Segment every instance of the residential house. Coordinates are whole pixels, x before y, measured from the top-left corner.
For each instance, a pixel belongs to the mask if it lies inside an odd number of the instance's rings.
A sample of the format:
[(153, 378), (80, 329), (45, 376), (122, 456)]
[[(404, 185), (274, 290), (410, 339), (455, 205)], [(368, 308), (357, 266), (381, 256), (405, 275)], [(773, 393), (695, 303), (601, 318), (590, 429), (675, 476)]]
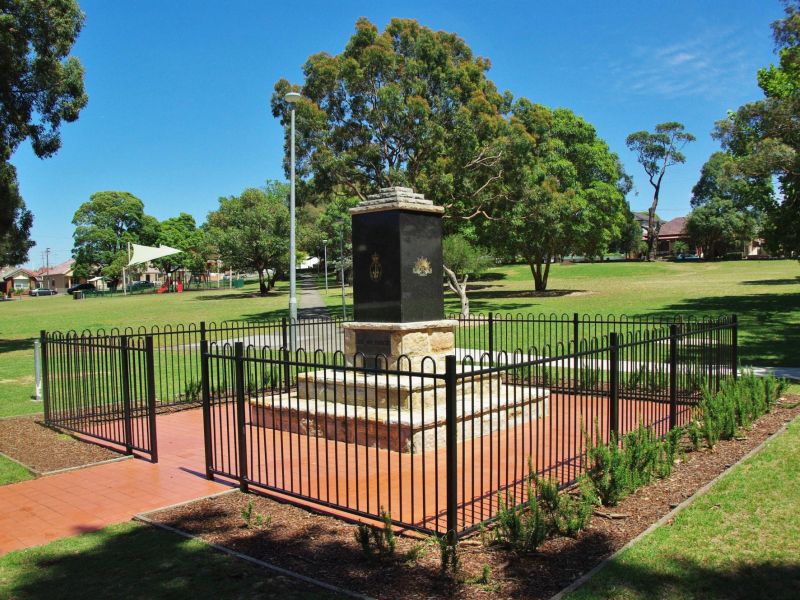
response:
[(38, 287), (38, 282), (36, 273), (24, 268), (11, 267), (0, 273), (0, 277), (2, 277), (2, 290), (4, 296), (9, 297), (15, 294), (29, 293), (31, 289)]
[(689, 244), (689, 237), (685, 230), (687, 217), (678, 217), (662, 223), (658, 236), (657, 255), (662, 256), (674, 254), (674, 246), (676, 242), (683, 241)]
[(47, 287), (58, 292), (64, 292), (73, 285), (84, 282), (82, 278), (77, 278), (73, 276), (74, 259), (70, 259), (54, 266), (40, 268), (37, 274), (42, 287)]

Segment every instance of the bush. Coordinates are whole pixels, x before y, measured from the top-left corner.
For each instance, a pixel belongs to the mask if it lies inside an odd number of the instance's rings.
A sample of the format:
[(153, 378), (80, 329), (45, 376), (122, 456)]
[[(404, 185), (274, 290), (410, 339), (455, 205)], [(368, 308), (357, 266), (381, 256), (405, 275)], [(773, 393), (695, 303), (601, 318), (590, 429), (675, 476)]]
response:
[[(659, 439), (653, 431), (641, 423), (638, 428), (619, 439), (613, 432), (608, 443), (596, 443), (584, 432), (587, 448), (587, 457), (589, 464), (587, 471), (587, 478), (597, 499), (605, 506), (614, 506), (628, 494), (649, 483), (655, 478), (665, 477), (671, 473), (675, 459), (679, 452), (683, 429), (676, 428), (669, 432), (663, 439)], [(596, 422), (596, 439), (601, 439), (599, 427)]]
[(758, 377), (751, 372), (745, 372), (737, 379), (724, 380), (720, 385), (719, 392), (704, 387), (700, 404), (701, 430), (708, 446), (712, 449), (719, 440), (731, 439), (736, 436), (740, 427), (748, 428), (757, 418), (770, 411), (783, 391), (785, 384), (772, 376)]
[(396, 546), (396, 539), (393, 528), (390, 515), (381, 507), (380, 516), (384, 526), (379, 528), (363, 524), (358, 524), (355, 534), (355, 539), (359, 544), (365, 557), (370, 558), (377, 557), (382, 558), (394, 555)]

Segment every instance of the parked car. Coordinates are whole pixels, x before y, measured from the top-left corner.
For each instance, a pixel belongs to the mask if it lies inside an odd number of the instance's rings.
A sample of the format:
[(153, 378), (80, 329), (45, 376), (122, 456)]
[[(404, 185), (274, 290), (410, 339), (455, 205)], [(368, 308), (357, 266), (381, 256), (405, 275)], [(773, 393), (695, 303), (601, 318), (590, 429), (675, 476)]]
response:
[(146, 289), (151, 289), (155, 287), (155, 283), (148, 281), (137, 281), (130, 284), (127, 288), (129, 292), (138, 291)]
[(45, 296), (55, 295), (57, 292), (54, 290), (46, 288), (38, 288), (31, 290), (30, 295), (34, 297)]
[(95, 284), (87, 282), (88, 283), (83, 283), (77, 284), (72, 286), (67, 289), (67, 293), (71, 295), (76, 291), (93, 291), (96, 289)]
[(688, 261), (699, 261), (700, 257), (696, 254), (692, 253), (688, 253), (684, 254), (678, 254), (675, 259), (675, 260), (679, 262)]

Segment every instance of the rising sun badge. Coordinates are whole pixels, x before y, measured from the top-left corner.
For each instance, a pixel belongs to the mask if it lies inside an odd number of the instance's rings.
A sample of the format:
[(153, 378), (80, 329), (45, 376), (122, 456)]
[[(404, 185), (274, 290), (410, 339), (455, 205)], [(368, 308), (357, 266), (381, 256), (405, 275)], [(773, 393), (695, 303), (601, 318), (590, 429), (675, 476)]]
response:
[(380, 281), (382, 274), (382, 268), (379, 255), (375, 252), (372, 256), (372, 261), (369, 269), (370, 279), (375, 282)]
[(416, 261), (413, 269), (413, 273), (419, 276), (424, 277), (430, 275), (432, 272), (430, 261), (425, 257), (419, 257)]

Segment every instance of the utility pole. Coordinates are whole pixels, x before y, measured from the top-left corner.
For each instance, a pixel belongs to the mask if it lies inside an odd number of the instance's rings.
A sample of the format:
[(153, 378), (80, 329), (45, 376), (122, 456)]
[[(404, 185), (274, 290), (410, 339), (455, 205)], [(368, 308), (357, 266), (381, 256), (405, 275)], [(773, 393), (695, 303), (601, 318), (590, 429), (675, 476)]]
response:
[(341, 290), (342, 308), (342, 312), (343, 320), (347, 319), (346, 309), (345, 294), (345, 277), (344, 254), (344, 246), (343, 242), (344, 238), (343, 226), (340, 232), (340, 248), (341, 264)]
[(46, 248), (45, 252), (46, 258), (46, 278), (45, 282), (47, 289), (51, 289), (50, 284), (49, 261), (49, 255), (51, 251), (51, 249), (50, 248)]

